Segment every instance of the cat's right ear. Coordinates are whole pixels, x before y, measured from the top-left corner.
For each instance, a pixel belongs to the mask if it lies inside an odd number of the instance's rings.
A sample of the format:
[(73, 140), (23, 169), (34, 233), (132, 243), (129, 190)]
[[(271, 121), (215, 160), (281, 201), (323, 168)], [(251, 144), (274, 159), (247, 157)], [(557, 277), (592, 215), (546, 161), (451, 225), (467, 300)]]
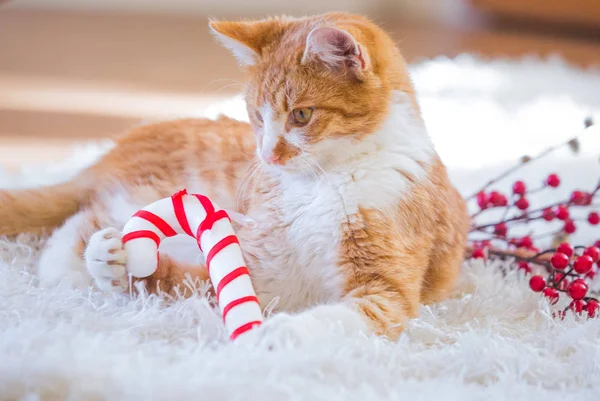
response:
[(312, 30), (308, 35), (304, 52), (302, 59), (302, 64), (307, 64), (312, 60), (317, 59), (324, 63), (329, 69), (337, 71), (349, 72), (358, 79), (362, 80), (366, 71), (370, 68), (370, 60), (363, 46), (359, 44), (349, 32), (333, 27), (319, 27)]
[(257, 63), (261, 55), (261, 50), (264, 45), (270, 41), (273, 35), (274, 27), (274, 21), (269, 20), (251, 21), (219, 21), (211, 20), (209, 24), (210, 29), (219, 41), (232, 52), (242, 66), (251, 66)]

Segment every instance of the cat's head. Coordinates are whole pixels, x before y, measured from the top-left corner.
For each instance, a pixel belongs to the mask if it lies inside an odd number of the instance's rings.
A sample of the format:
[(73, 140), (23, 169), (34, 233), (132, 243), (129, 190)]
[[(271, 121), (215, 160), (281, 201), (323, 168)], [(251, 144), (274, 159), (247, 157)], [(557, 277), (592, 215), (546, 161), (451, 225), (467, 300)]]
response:
[(233, 22), (211, 21), (210, 27), (221, 42), (233, 52), (242, 67), (249, 72), (249, 81), (246, 94), (248, 114), (256, 135), (258, 156), (269, 166), (282, 171), (296, 172), (310, 170), (315, 161), (322, 166), (331, 166), (341, 153), (348, 152), (380, 127), (388, 113), (394, 90), (405, 91), (414, 102), (412, 86), (408, 77), (405, 62), (394, 43), (386, 33), (366, 18), (342, 13), (331, 13), (305, 18), (274, 18), (262, 20)]

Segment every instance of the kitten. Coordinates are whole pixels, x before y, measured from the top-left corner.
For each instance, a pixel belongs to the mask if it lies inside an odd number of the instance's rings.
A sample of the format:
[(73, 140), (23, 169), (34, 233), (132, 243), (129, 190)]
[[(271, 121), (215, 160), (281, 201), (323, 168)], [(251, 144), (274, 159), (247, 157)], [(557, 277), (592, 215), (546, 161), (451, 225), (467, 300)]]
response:
[[(39, 264), (40, 281), (45, 284), (87, 285), (90, 277), (99, 289), (126, 293), (129, 285), (119, 233), (125, 222), (138, 208), (182, 189), (208, 195), (221, 207), (242, 213), (256, 221), (256, 227), (237, 226), (237, 231), (262, 307), (278, 296), (277, 310), (295, 312), (323, 304), (344, 305), (375, 333), (397, 339), (405, 320), (416, 316), (420, 304), (442, 300), (452, 288), (462, 260), (469, 221), (464, 201), (453, 187), (426, 131), (404, 59), (390, 37), (365, 17), (341, 13), (331, 13), (305, 18), (279, 18), (239, 22), (210, 21), (210, 28), (249, 74), (246, 99), (250, 125), (222, 117), (215, 121), (196, 119), (170, 121), (138, 127), (116, 141), (116, 147), (69, 182), (50, 187), (23, 191), (0, 191), (0, 235), (14, 236), (22, 232), (40, 233), (53, 229)], [(188, 273), (207, 280), (206, 268), (164, 256), (155, 275), (144, 279), (148, 291), (174, 291)]]

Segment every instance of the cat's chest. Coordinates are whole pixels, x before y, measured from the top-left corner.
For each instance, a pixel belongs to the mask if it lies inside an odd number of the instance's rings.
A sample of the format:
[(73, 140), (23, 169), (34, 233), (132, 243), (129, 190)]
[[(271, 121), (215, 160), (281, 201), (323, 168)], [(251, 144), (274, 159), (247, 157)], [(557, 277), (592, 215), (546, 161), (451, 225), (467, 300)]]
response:
[(343, 238), (351, 233), (347, 232), (350, 222), (361, 218), (360, 209), (392, 210), (407, 188), (407, 182), (400, 169), (390, 168), (382, 169), (358, 168), (343, 173), (330, 175), (311, 182), (289, 182), (282, 188), (278, 188), (280, 193), (265, 200), (258, 199), (249, 214), (257, 223), (255, 230), (244, 229), (241, 240), (259, 297), (263, 306), (275, 297), (279, 298), (278, 307), (284, 310), (296, 310), (316, 304), (340, 300), (348, 272), (342, 270), (339, 263), (343, 250)]
[(342, 229), (347, 213), (338, 188), (324, 181), (311, 186), (307, 185), (289, 186), (275, 199), (269, 204), (263, 204), (251, 211), (250, 216), (256, 220), (258, 226), (252, 230), (245, 230), (241, 238), (257, 292), (263, 304), (270, 302), (273, 298), (278, 297), (278, 308), (285, 310), (296, 310), (315, 304), (340, 299), (344, 278), (338, 267)]

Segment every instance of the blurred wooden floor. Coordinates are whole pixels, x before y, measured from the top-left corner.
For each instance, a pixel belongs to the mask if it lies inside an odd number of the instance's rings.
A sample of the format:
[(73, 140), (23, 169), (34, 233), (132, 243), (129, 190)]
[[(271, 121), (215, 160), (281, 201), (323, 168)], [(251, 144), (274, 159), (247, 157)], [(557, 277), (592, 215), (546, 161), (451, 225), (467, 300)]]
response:
[[(193, 17), (85, 14), (4, 10), (0, 7), (0, 166), (17, 166), (31, 162), (57, 159), (69, 152), (71, 143), (118, 134), (142, 120), (162, 119), (180, 115), (240, 91), (244, 79), (231, 55), (215, 42), (208, 32), (206, 18)], [(441, 55), (454, 56), (464, 52), (479, 54), (485, 57), (560, 54), (569, 62), (582, 66), (600, 65), (600, 39), (593, 37), (558, 36), (519, 30), (482, 29), (476, 26), (448, 27), (417, 24), (393, 18), (374, 18), (388, 30), (398, 42), (409, 61)]]

